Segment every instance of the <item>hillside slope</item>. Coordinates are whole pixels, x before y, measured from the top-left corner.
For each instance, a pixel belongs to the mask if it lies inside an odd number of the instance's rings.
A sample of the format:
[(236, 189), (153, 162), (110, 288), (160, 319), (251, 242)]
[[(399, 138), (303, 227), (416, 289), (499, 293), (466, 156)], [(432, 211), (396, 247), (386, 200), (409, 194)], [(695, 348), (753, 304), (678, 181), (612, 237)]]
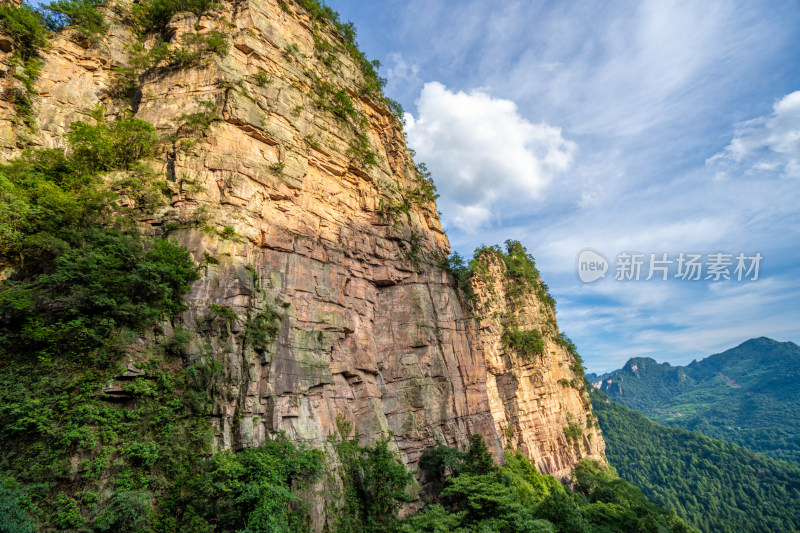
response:
[(651, 501), (673, 508), (690, 523), (708, 533), (724, 532), (787, 532), (800, 530), (800, 468), (793, 463), (771, 459), (738, 446), (679, 428), (661, 426), (642, 415), (608, 399), (607, 395), (594, 391), (592, 395), (593, 406), (606, 441), (608, 459), (622, 478), (638, 486)]
[(685, 366), (672, 366), (667, 363), (660, 364), (649, 358), (632, 358), (622, 369), (600, 376), (589, 375), (589, 379), (612, 399), (641, 412), (657, 422), (700, 431), (707, 435), (739, 444), (772, 457), (800, 462), (800, 346), (790, 342), (779, 342), (763, 337), (749, 340), (736, 347)]

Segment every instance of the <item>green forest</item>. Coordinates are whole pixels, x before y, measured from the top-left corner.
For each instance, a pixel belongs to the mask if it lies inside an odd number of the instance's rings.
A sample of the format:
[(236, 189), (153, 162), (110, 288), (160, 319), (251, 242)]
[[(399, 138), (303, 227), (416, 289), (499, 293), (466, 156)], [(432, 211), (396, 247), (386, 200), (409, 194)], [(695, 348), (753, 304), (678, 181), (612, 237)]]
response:
[(504, 465), (496, 466), (481, 436), (473, 435), (466, 453), (440, 445), (425, 452), (420, 462), (423, 480), (430, 484), (429, 503), (423, 510), (400, 522), (399, 529), (402, 533), (425, 532), (437, 533), (454, 532), (518, 532), (601, 533), (637, 531), (648, 532), (695, 532), (672, 511), (649, 502), (639, 489), (619, 478), (610, 467), (586, 459), (577, 465), (572, 476), (571, 491), (551, 476), (542, 475), (521, 453), (511, 450), (506, 452)]
[[(779, 342), (764, 337), (749, 340), (736, 347), (685, 366), (672, 366), (667, 363), (660, 364), (649, 358), (633, 358), (621, 369), (603, 376), (602, 390), (614, 400), (643, 413), (656, 422), (699, 431), (709, 436), (736, 443), (774, 458), (800, 462), (800, 346), (790, 342)], [(588, 376), (592, 382), (600, 381), (600, 376)]]
[(595, 390), (591, 393), (593, 407), (604, 436), (607, 458), (622, 478), (640, 487), (650, 500), (673, 509), (690, 523), (708, 533), (723, 531), (755, 532), (796, 531), (800, 528), (800, 468), (792, 462), (775, 460), (736, 445), (705, 436), (698, 432), (658, 425), (641, 414), (609, 400), (608, 396)]

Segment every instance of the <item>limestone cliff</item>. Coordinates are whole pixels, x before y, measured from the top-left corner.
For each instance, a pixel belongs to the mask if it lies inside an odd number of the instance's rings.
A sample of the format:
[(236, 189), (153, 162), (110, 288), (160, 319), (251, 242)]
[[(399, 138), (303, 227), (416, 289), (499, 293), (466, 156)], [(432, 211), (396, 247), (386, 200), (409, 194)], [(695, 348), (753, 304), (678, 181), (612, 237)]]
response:
[[(158, 44), (151, 35), (140, 50), (130, 46), (136, 39), (118, 12), (109, 8), (110, 31), (98, 43), (79, 38), (67, 29), (45, 50), (32, 101), (37, 128), (27, 128), (9, 102), (0, 102), (0, 144), (6, 160), (27, 146), (60, 147), (71, 122), (88, 119), (99, 105), (109, 117), (128, 110), (155, 125), (165, 139), (163, 157), (149, 164), (164, 181), (169, 201), (142, 216), (143, 228), (179, 239), (203, 268), (180, 323), (192, 336), (187, 358), (215, 358), (223, 362), (225, 378), (216, 385), (213, 424), (218, 449), (254, 446), (281, 429), (294, 439), (322, 447), (341, 416), (352, 420), (366, 442), (390, 435), (403, 462), (414, 467), (424, 449), (439, 442), (464, 448), (470, 433), (482, 433), (499, 458), (506, 442), (518, 447), (544, 472), (564, 476), (582, 456), (603, 457), (604, 446), (569, 350), (559, 343), (554, 311), (534, 290), (512, 305), (507, 295), (503, 261), (488, 258), (488, 276), (473, 280), (473, 310), (442, 261), (450, 251), (434, 202), (405, 145), (402, 126), (378, 92), (368, 89), (362, 62), (332, 23), (312, 16), (296, 3), (273, 0), (236, 0), (200, 16), (184, 12), (173, 17), (162, 36), (175, 47), (205, 54), (202, 59), (157, 61), (146, 53)], [(503, 342), (503, 317), (513, 316), (518, 329), (542, 331), (544, 349), (534, 358), (523, 358)], [(10, 44), (1, 39), (6, 92), (19, 82), (11, 76)], [(235, 318), (219, 315), (220, 305), (235, 311)], [(199, 41), (197, 36), (221, 39), (223, 44)]]

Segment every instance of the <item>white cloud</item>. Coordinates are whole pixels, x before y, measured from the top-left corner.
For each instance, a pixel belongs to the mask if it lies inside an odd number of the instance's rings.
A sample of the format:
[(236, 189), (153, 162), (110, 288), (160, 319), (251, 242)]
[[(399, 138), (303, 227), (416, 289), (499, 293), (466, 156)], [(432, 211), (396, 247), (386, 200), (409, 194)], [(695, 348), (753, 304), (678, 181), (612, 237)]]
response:
[(709, 159), (707, 163), (727, 168), (742, 165), (751, 171), (768, 172), (780, 172), (784, 177), (800, 178), (800, 91), (796, 91), (785, 96), (774, 105), (772, 114), (738, 124), (733, 138), (724, 151)]
[(492, 218), (492, 213), (488, 207), (481, 205), (468, 205), (461, 208), (452, 219), (453, 224), (464, 231), (470, 233), (474, 233), (489, 222)]
[(560, 129), (544, 123), (534, 124), (521, 116), (515, 103), (509, 100), (494, 98), (485, 91), (452, 92), (439, 82), (426, 83), (417, 102), (417, 116), (407, 115), (407, 131), (409, 144), (417, 151), (417, 160), (426, 162), (436, 179), (444, 204), (451, 204), (443, 211), (449, 214), (449, 222), (468, 232), (474, 231), (499, 214), (498, 208), (501, 203), (513, 203), (540, 198), (543, 190), (553, 178), (571, 167), (577, 146), (574, 142), (564, 139)]

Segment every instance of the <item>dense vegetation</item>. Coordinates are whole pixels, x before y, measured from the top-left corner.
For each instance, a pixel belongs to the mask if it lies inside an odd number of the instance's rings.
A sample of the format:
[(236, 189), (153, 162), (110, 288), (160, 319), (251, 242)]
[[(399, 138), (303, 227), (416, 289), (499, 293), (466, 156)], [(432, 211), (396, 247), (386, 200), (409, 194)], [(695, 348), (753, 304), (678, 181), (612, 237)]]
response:
[(553, 477), (540, 474), (522, 454), (512, 451), (506, 452), (506, 465), (496, 466), (481, 437), (473, 434), (468, 452), (464, 453), (442, 445), (425, 452), (420, 464), (427, 480), (432, 483), (431, 504), (417, 514), (404, 520), (400, 527), (401, 532), (480, 532), (601, 533), (637, 531), (658, 532), (685, 532), (692, 531), (674, 513), (650, 503), (637, 488), (618, 478), (612, 469), (592, 461), (584, 461), (577, 466), (573, 475), (573, 491), (567, 489)]
[[(660, 423), (697, 430), (709, 436), (736, 443), (775, 458), (800, 462), (800, 346), (790, 342), (782, 343), (766, 338), (750, 340), (734, 348), (682, 367), (660, 364), (649, 358), (632, 358), (622, 369), (603, 376), (602, 390), (612, 398)], [(600, 381), (600, 376), (592, 376), (592, 381)]]
[[(307, 504), (298, 494), (321, 474), (323, 465), (323, 452), (292, 444), (282, 434), (260, 446), (243, 450), (235, 454), (229, 451), (217, 453), (207, 461), (198, 461), (170, 487), (166, 497), (160, 502), (161, 512), (152, 522), (155, 531), (231, 531), (268, 532), (307, 531)], [(138, 531), (150, 530), (144, 524)]]
[(410, 500), (405, 488), (414, 480), (412, 476), (389, 449), (388, 440), (380, 440), (373, 446), (360, 446), (358, 432), (353, 432), (351, 424), (341, 417), (337, 421), (337, 433), (328, 439), (338, 459), (339, 466), (335, 473), (340, 481), (330, 480), (333, 485), (341, 483), (342, 489), (334, 509), (333, 531), (337, 533), (387, 532), (396, 530), (399, 522), (397, 516), (401, 502)]
[(488, 265), (487, 261), (489, 257), (497, 257), (505, 264), (506, 272), (507, 296), (512, 303), (517, 302), (521, 296), (533, 291), (543, 303), (554, 309), (555, 301), (549, 293), (547, 285), (542, 281), (534, 259), (519, 241), (507, 240), (504, 249), (498, 245), (488, 246), (480, 246), (474, 251), (473, 258), (467, 261), (456, 251), (449, 258), (446, 266), (452, 272), (467, 295), (470, 299), (474, 298), (470, 282), (473, 278), (486, 282), (491, 281), (487, 278), (488, 270)]
[[(99, 349), (113, 331), (123, 328), (138, 330), (164, 314), (175, 314), (182, 309), (181, 298), (197, 275), (187, 251), (166, 240), (146, 238), (137, 230), (127, 212), (115, 203), (122, 193), (140, 207), (153, 201), (145, 169), (134, 169), (137, 159), (151, 154), (157, 141), (154, 129), (147, 123), (124, 116), (109, 124), (74, 123), (68, 137), (72, 153), (68, 158), (61, 149), (31, 151), (0, 169), (0, 259), (10, 275), (5, 281), (0, 292), (0, 346), (7, 355), (14, 354), (31, 361), (46, 363), (56, 356), (73, 361), (90, 361), (107, 353)], [(109, 170), (130, 170), (130, 174), (110, 187), (101, 173)]]
[(738, 446), (679, 428), (660, 426), (639, 413), (613, 402), (602, 392), (593, 392), (593, 406), (607, 446), (606, 452), (610, 463), (616, 467), (621, 477), (641, 488), (651, 501), (673, 508), (690, 523), (709, 533), (722, 531), (755, 532), (798, 531), (800, 526), (800, 469), (793, 463), (771, 459)]
[(56, 0), (44, 6), (44, 16), (48, 29), (55, 31), (60, 31), (69, 26), (78, 38), (87, 42), (94, 44), (101, 40), (103, 36), (108, 30), (108, 26), (99, 8), (107, 4), (106, 0)]
[[(162, 490), (207, 443), (208, 386), (216, 371), (213, 364), (199, 361), (185, 366), (166, 350), (172, 339), (160, 330), (161, 321), (184, 310), (183, 296), (198, 275), (187, 249), (167, 240), (141, 234), (132, 216), (159, 201), (152, 177), (137, 161), (154, 154), (159, 139), (151, 125), (124, 115), (109, 124), (98, 114), (96, 124), (74, 123), (68, 135), (69, 155), (58, 149), (30, 151), (0, 168), (0, 259), (6, 277), (0, 287), (0, 436), (4, 451), (0, 467), (26, 488), (14, 501), (33, 501), (39, 519), (55, 529), (80, 529), (92, 521), (98, 530), (118, 530), (131, 513), (147, 515), (153, 491)], [(160, 338), (150, 353), (138, 354), (140, 377), (120, 384), (126, 403), (104, 394), (113, 378), (126, 370), (125, 359), (137, 350), (132, 344), (140, 335)], [(123, 171), (118, 179), (109, 179), (108, 171)], [(16, 505), (30, 513), (34, 507)], [(114, 496), (101, 497), (109, 489)]]

